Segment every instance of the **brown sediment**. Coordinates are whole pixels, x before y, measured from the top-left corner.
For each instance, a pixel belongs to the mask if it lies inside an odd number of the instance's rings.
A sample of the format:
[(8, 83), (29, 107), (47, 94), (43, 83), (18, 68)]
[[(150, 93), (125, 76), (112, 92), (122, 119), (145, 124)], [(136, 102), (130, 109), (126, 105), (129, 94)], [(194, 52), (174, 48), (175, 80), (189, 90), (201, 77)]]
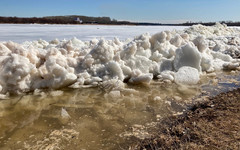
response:
[(199, 102), (191, 107), (187, 112), (180, 116), (173, 116), (169, 118), (166, 118), (159, 122), (156, 131), (151, 138), (142, 140), (138, 140), (137, 144), (132, 145), (129, 149), (144, 149), (148, 150), (161, 149), (235, 149), (240, 149), (240, 89), (237, 89), (226, 93), (222, 93), (214, 97), (209, 98), (203, 102)]

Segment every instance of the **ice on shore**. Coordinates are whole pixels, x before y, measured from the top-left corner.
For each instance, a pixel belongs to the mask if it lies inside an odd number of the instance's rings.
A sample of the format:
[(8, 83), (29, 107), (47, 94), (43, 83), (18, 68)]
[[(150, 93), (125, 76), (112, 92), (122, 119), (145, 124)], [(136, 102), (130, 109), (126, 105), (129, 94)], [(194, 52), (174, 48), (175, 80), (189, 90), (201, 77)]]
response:
[(185, 66), (181, 67), (178, 71), (178, 72), (175, 73), (175, 81), (177, 84), (181, 84), (190, 85), (197, 84), (200, 79), (199, 77), (199, 73), (197, 69), (195, 68)]
[(230, 28), (225, 25), (217, 24), (214, 26), (208, 27), (200, 25), (196, 25), (181, 31), (165, 31), (152, 35), (146, 34), (136, 37), (132, 40), (121, 41), (117, 38), (113, 40), (95, 39), (84, 42), (76, 38), (60, 41), (56, 39), (49, 42), (43, 40), (35, 41), (27, 41), (21, 44), (10, 42), (0, 42), (0, 94), (26, 92), (44, 88), (57, 89), (73, 85), (77, 87), (81, 85), (98, 85), (100, 83), (114, 79), (121, 83), (126, 82), (132, 84), (149, 84), (154, 77), (164, 80), (169, 80), (181, 84), (197, 84), (200, 76), (202, 72), (212, 72), (223, 69), (233, 70), (239, 68), (239, 62), (237, 54), (240, 54), (240, 31), (234, 28)]

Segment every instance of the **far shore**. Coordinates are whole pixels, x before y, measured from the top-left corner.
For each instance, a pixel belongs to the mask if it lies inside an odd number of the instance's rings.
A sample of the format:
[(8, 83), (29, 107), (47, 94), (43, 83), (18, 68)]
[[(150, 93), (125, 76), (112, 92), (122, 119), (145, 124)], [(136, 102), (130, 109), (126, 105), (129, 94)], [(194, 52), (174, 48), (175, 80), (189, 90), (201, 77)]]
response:
[(34, 24), (39, 25), (74, 25), (78, 26), (87, 25), (93, 25), (108, 26), (186, 26), (188, 25), (174, 24), (167, 24), (155, 25), (153, 24), (145, 25), (129, 24), (89, 24), (91, 23), (87, 24), (49, 24), (33, 23), (0, 23), (1, 24), (9, 24), (24, 25), (36, 25)]

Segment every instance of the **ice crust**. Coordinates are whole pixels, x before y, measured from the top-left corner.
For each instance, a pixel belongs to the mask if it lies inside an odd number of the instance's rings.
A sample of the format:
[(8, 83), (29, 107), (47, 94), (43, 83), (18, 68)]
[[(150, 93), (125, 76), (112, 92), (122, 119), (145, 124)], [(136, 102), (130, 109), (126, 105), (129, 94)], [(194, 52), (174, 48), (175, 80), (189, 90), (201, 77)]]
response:
[(181, 31), (164, 31), (153, 35), (145, 34), (136, 37), (132, 40), (121, 41), (116, 38), (113, 40), (95, 39), (84, 42), (76, 38), (60, 41), (56, 39), (49, 42), (43, 40), (33, 41), (27, 41), (21, 44), (10, 42), (0, 42), (0, 94), (26, 92), (44, 88), (56, 89), (71, 86), (77, 87), (81, 85), (98, 85), (103, 82), (112, 80), (112, 79), (133, 84), (149, 84), (154, 77), (164, 80), (169, 80), (181, 84), (197, 84), (199, 80), (199, 76), (204, 72), (212, 72), (224, 69), (233, 70), (239, 67), (238, 55), (240, 52), (240, 31), (235, 28), (230, 28), (225, 25), (217, 24), (214, 26), (208, 27), (200, 25), (196, 25)]

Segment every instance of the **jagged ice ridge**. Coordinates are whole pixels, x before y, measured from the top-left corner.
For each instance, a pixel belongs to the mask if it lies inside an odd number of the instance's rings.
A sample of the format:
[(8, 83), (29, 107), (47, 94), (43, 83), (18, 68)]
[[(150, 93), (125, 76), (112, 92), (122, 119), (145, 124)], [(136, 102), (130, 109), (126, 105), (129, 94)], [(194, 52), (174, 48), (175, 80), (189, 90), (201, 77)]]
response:
[(237, 69), (240, 62), (238, 58), (240, 53), (240, 30), (236, 28), (230, 28), (225, 25), (219, 24), (210, 27), (199, 25), (192, 26), (182, 31), (164, 31), (153, 35), (145, 34), (136, 37), (132, 40), (121, 41), (116, 38), (113, 40), (95, 39), (84, 42), (75, 38), (68, 40), (55, 40), (48, 42), (43, 40), (33, 41), (27, 41), (21, 44), (11, 42), (0, 42), (0, 94), (28, 92), (44, 88), (57, 89), (70, 86), (76, 88), (82, 85), (98, 85), (99, 83), (115, 81), (122, 84), (125, 82), (135, 84), (148, 84), (155, 77), (162, 80), (166, 80), (180, 84), (187, 84), (185, 85), (197, 84), (200, 79), (200, 75), (204, 72), (208, 73), (224, 69)]

